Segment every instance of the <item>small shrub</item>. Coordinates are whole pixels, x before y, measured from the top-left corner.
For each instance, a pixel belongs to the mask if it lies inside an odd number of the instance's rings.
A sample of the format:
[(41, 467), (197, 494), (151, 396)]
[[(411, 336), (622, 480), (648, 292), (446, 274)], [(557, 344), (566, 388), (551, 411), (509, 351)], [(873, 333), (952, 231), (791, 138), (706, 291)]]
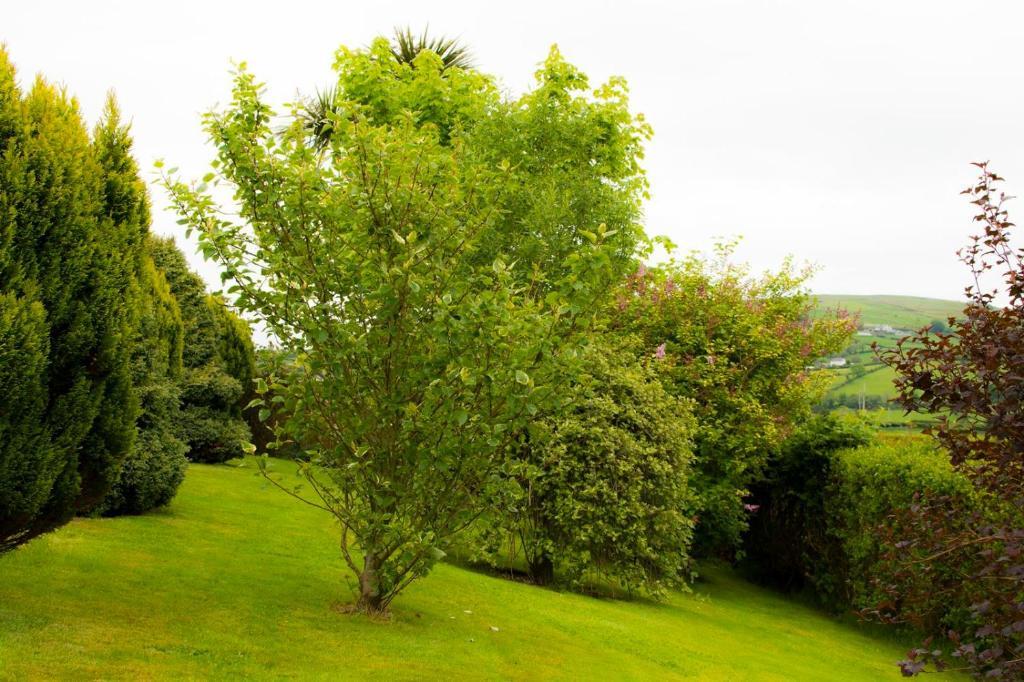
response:
[(141, 429), (132, 452), (123, 464), (117, 480), (98, 511), (102, 515), (110, 516), (126, 514), (138, 514), (169, 504), (184, 479), (187, 462), (185, 455), (188, 447), (176, 437), (173, 429)]
[(520, 495), (496, 514), (498, 520), (489, 534), (492, 561), (506, 537), (523, 552), (532, 580), (543, 585), (558, 575), (574, 587), (581, 587), (586, 579), (598, 577), (625, 588), (656, 595), (681, 584), (690, 567), (689, 550), (693, 528), (692, 513), (697, 502), (687, 486), (693, 424), (689, 404), (667, 394), (652, 371), (605, 347), (588, 351), (560, 412), (534, 425), (514, 449)]

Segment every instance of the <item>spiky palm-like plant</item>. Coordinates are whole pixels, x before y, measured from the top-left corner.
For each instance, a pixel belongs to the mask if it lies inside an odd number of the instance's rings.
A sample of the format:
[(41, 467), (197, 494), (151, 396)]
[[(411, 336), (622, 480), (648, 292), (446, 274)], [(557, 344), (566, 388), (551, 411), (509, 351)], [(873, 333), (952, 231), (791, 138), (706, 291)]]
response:
[[(426, 28), (420, 36), (415, 36), (409, 27), (403, 29), (395, 29), (391, 52), (395, 59), (400, 63), (411, 65), (420, 52), (427, 50), (434, 52), (441, 58), (444, 71), (451, 68), (470, 69), (474, 67), (472, 56), (467, 47), (459, 43), (458, 40), (444, 37), (430, 37)], [(318, 90), (314, 96), (307, 99), (300, 113), (313, 145), (320, 151), (329, 144), (333, 129), (332, 118), (336, 118), (341, 112), (336, 104), (338, 100), (336, 87), (330, 87), (323, 90)]]
[(306, 100), (299, 114), (304, 126), (314, 147), (318, 150), (322, 150), (329, 144), (333, 129), (332, 120), (341, 112), (337, 104), (337, 88), (332, 86), (322, 90), (317, 90), (316, 94)]
[(396, 28), (392, 45), (392, 53), (399, 62), (411, 64), (421, 51), (428, 50), (434, 52), (442, 59), (444, 69), (453, 68), (470, 69), (474, 66), (472, 56), (467, 47), (459, 43), (457, 39), (442, 37), (428, 37), (428, 28), (418, 37), (413, 34), (410, 28), (406, 26), (405, 30)]

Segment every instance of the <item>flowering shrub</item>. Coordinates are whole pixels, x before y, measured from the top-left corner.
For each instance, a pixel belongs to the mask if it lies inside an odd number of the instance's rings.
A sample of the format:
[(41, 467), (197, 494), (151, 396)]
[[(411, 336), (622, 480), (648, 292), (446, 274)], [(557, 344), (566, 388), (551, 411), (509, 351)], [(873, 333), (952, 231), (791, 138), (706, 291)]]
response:
[(803, 419), (809, 418), (811, 407), (824, 391), (824, 375), (809, 369), (816, 359), (842, 349), (855, 329), (853, 321), (840, 312), (815, 319), (811, 315), (816, 303), (804, 287), (811, 271), (795, 269), (788, 261), (778, 272), (752, 276), (747, 268), (729, 262), (733, 246), (722, 245), (710, 261), (696, 255), (655, 268), (640, 267), (622, 287), (613, 306), (611, 328), (626, 337), (637, 357), (654, 357), (661, 382), (672, 395), (694, 401), (697, 424), (694, 440), (694, 472), (691, 484), (698, 496), (696, 533), (701, 554), (733, 555), (750, 512), (742, 507), (750, 485), (761, 478), (768, 457)]

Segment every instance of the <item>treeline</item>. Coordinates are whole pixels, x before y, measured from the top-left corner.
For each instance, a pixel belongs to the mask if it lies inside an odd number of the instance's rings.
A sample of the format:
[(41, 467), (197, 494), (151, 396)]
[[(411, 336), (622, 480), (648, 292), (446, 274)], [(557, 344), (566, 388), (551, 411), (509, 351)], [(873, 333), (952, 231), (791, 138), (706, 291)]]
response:
[(111, 96), (100, 121), (90, 135), (72, 96), (40, 78), (23, 93), (6, 53), (0, 50), (0, 381), (5, 388), (0, 397), (0, 549), (9, 549), (64, 523), (77, 514), (136, 514), (169, 502), (183, 479), (187, 459), (216, 462), (239, 453), (248, 436), (240, 410), (254, 371), (249, 328), (206, 290), (172, 241), (151, 235), (148, 197), (131, 152), (131, 137)]

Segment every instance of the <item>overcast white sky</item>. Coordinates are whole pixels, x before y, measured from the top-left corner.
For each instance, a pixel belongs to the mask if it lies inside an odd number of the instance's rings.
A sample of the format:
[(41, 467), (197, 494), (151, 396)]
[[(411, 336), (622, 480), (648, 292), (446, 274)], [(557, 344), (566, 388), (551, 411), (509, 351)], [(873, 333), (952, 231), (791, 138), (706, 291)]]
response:
[[(330, 82), (332, 54), (338, 45), (360, 46), (402, 24), (460, 38), (473, 49), (479, 68), (496, 75), (510, 92), (523, 92), (553, 42), (597, 84), (611, 75), (624, 75), (631, 86), (634, 110), (645, 113), (656, 131), (646, 156), (653, 194), (646, 211), (649, 232), (667, 234), (683, 248), (707, 248), (716, 236), (744, 235), (741, 257), (760, 270), (777, 265), (787, 253), (822, 266), (812, 285), (817, 293), (884, 293), (960, 298), (967, 274), (954, 255), (970, 230), (971, 209), (958, 193), (973, 177), (970, 161), (989, 159), (1013, 192), (1024, 193), (1024, 3), (983, 1), (629, 2), (345, 2), (83, 1), (5, 0), (0, 7), (0, 32), (26, 86), (37, 71), (70, 87), (91, 123), (96, 119), (106, 90), (113, 88), (133, 125), (137, 155), (147, 175), (158, 157), (198, 178), (211, 158), (200, 129), (199, 114), (228, 98), (230, 60), (244, 60), (269, 85), (272, 100), (282, 101)], [(163, 195), (154, 188), (155, 230), (181, 237)], [(188, 249), (195, 264), (213, 284), (216, 271)]]

